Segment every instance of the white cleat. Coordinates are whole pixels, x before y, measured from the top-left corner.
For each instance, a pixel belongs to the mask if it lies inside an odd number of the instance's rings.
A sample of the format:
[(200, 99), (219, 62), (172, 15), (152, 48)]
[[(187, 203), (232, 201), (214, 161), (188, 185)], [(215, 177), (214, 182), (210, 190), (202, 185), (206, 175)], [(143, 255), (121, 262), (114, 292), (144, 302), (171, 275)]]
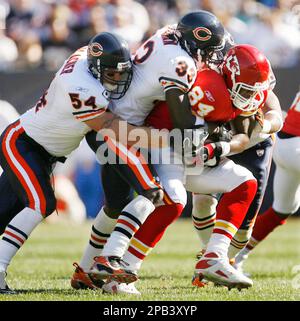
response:
[(240, 289), (244, 288), (248, 288), (253, 286), (253, 281), (241, 273), (231, 266), (227, 257), (220, 257), (215, 253), (211, 252), (209, 253), (205, 253), (201, 259), (197, 263), (195, 269), (195, 274), (199, 275), (199, 279), (204, 278), (212, 282), (217, 285), (222, 285), (228, 287), (229, 289), (234, 288)]
[(0, 272), (0, 294), (16, 294), (16, 292), (10, 289), (7, 284), (5, 279), (7, 274), (6, 272)]
[(124, 294), (137, 295), (141, 295), (141, 294), (136, 288), (133, 282), (128, 284), (124, 283), (118, 283), (117, 281), (113, 280), (111, 281), (107, 281), (102, 287), (102, 289), (104, 293), (115, 294)]
[(235, 258), (233, 266), (235, 269), (244, 275), (250, 278), (251, 274), (246, 272), (243, 270), (243, 266), (249, 255), (249, 253), (242, 250), (238, 254)]

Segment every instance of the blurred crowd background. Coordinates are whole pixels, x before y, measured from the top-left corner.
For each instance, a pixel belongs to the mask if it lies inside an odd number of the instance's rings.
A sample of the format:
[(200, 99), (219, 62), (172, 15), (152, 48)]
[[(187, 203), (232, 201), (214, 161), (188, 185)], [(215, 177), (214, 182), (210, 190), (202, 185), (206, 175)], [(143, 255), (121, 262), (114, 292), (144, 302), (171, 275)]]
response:
[(188, 11), (202, 9), (213, 12), (233, 35), (236, 42), (253, 44), (265, 53), (271, 61), (274, 67), (278, 66), (289, 67), (297, 64), (299, 60), (300, 40), (300, 2), (295, 0), (165, 0), (63, 0), (0, 0), (0, 20), (1, 24), (0, 47), (0, 69), (5, 70), (16, 70), (41, 67), (51, 70), (57, 69), (68, 55), (80, 46), (86, 45), (89, 39), (96, 33), (109, 30), (123, 36), (129, 43), (133, 52), (145, 39), (159, 28), (167, 24), (177, 23), (178, 19)]
[[(30, 89), (38, 84), (47, 72), (54, 73), (74, 50), (87, 44), (90, 38), (97, 33), (104, 31), (117, 33), (127, 40), (133, 53), (146, 38), (165, 25), (177, 23), (180, 17), (189, 11), (203, 9), (214, 13), (233, 36), (237, 43), (249, 43), (259, 48), (270, 60), (274, 68), (292, 69), (300, 67), (300, 1), (290, 0), (136, 0), (0, 0), (0, 74), (4, 75), (0, 92), (3, 99), (10, 92), (10, 98), (23, 105), (16, 107), (19, 112), (23, 112), (22, 108), (29, 109), (31, 105), (24, 104), (24, 99), (38, 99), (36, 92), (32, 95)], [(73, 153), (65, 165), (59, 165), (55, 173), (57, 180), (57, 193), (64, 192), (59, 195), (59, 210), (78, 215), (78, 222), (87, 217), (94, 217), (102, 205), (104, 197), (101, 187), (100, 166), (84, 142), (77, 151)], [(4, 99), (0, 103), (0, 113), (6, 117), (8, 122), (12, 121), (17, 115)], [(11, 83), (17, 88), (23, 83), (24, 87), (13, 91)], [(28, 86), (28, 76), (32, 81)], [(42, 72), (36, 76), (37, 69)], [(40, 96), (42, 93), (38, 87)]]

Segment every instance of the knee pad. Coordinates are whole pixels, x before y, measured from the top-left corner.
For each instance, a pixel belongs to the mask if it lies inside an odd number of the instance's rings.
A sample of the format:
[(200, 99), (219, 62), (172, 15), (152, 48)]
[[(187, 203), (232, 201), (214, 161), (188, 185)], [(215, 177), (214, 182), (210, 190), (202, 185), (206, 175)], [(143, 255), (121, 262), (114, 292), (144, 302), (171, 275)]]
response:
[(216, 209), (218, 202), (218, 201), (215, 197), (211, 195), (199, 194), (193, 194), (193, 216), (198, 217), (196, 218), (206, 217), (215, 213), (216, 213)]
[(163, 191), (164, 190), (156, 188), (158, 189), (153, 189), (147, 190), (142, 193), (142, 197), (143, 196), (149, 200), (155, 205), (156, 205), (163, 201), (164, 193)]

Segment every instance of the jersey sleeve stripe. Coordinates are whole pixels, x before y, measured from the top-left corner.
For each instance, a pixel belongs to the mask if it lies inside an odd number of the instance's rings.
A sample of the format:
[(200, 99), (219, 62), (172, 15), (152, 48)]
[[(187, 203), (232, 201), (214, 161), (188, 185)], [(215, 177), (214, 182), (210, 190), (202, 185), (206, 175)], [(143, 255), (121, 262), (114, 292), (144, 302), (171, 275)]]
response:
[(189, 90), (189, 86), (187, 84), (176, 79), (165, 77), (160, 77), (159, 80), (161, 83), (164, 81), (168, 84), (168, 83), (176, 85), (180, 87), (184, 87), (187, 90)]
[(166, 91), (172, 89), (180, 89), (184, 92), (185, 92), (186, 94), (187, 90), (186, 88), (179, 87), (181, 86), (173, 85), (168, 86), (164, 87), (164, 91)]
[(97, 112), (95, 113), (90, 113), (85, 115), (77, 116), (76, 115), (76, 119), (81, 120), (86, 120), (91, 119), (98, 116), (106, 111), (104, 110), (106, 109), (102, 109)]
[(97, 112), (101, 110), (103, 110), (103, 108), (98, 108), (100, 109), (93, 109), (82, 111), (74, 112), (71, 114), (75, 115), (79, 115), (89, 113), (93, 113)]

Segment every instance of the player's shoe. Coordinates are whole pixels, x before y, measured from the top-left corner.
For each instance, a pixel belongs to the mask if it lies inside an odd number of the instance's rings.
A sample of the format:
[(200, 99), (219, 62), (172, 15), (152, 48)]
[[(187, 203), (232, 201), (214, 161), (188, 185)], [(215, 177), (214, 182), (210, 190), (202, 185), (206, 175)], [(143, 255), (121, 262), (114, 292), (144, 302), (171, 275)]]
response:
[(235, 258), (235, 263), (234, 261), (233, 267), (241, 273), (247, 276), (248, 278), (250, 275), (250, 273), (245, 272), (243, 268), (243, 266), (249, 255), (248, 251), (245, 251), (244, 249), (242, 250), (241, 250)]
[(124, 283), (128, 284), (134, 282), (138, 280), (138, 275), (133, 272), (125, 268), (126, 263), (118, 257), (114, 256), (99, 256), (94, 258), (95, 261), (88, 274), (92, 280), (99, 280), (108, 279), (117, 281), (119, 283)]
[(0, 294), (15, 294), (17, 293), (13, 290), (11, 290), (7, 284), (5, 279), (7, 274), (6, 272), (0, 272)]
[(250, 288), (253, 284), (252, 280), (245, 276), (230, 265), (227, 257), (221, 257), (215, 253), (211, 252), (209, 253), (205, 253), (203, 257), (197, 262), (195, 269), (195, 275), (199, 275), (200, 282), (204, 278), (218, 285), (222, 285), (228, 287), (229, 289), (234, 288), (242, 289), (243, 288)]
[(71, 287), (77, 290), (82, 289), (91, 289), (93, 290), (102, 289), (102, 287), (105, 282), (102, 280), (93, 280), (89, 277), (88, 273), (84, 272), (84, 270), (76, 263), (72, 263), (75, 268), (71, 281)]
[(196, 275), (194, 275), (192, 279), (192, 285), (198, 287), (202, 288), (207, 286), (209, 283), (209, 281), (201, 277), (200, 278), (198, 274)]
[(115, 294), (124, 294), (137, 295), (141, 295), (141, 294), (136, 288), (134, 284), (134, 283), (127, 284), (125, 283), (118, 283), (117, 281), (113, 280), (109, 281), (108, 281), (103, 285), (102, 289), (104, 293)]
[[(203, 288), (201, 287), (206, 287), (209, 283), (209, 281), (201, 277), (201, 279), (198, 274), (196, 275), (194, 275), (192, 279), (192, 285), (198, 287)], [(207, 249), (202, 249), (197, 253), (196, 254), (196, 258), (198, 262), (203, 256), (206, 250)]]

